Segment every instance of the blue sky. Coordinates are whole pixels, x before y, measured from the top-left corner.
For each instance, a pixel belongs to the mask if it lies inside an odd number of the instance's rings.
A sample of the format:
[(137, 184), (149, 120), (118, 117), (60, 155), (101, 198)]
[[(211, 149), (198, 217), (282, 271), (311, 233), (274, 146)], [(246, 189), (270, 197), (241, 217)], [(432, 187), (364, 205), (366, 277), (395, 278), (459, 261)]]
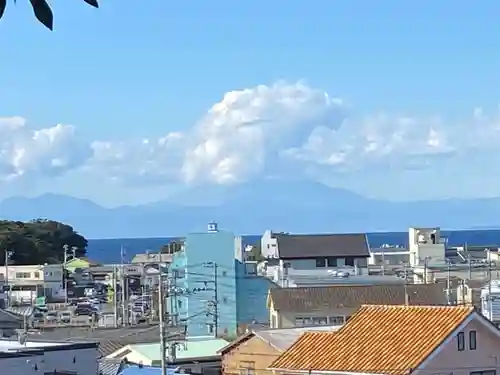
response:
[[(500, 28), (497, 20), (500, 4), (488, 0), (477, 5), (447, 1), (422, 1), (414, 4), (398, 1), (318, 1), (266, 2), (258, 0), (245, 3), (229, 1), (207, 2), (145, 2), (140, 6), (132, 0), (105, 0), (98, 11), (77, 0), (54, 2), (55, 32), (49, 32), (36, 22), (26, 0), (15, 7), (11, 5), (0, 22), (1, 48), (0, 117), (19, 116), (27, 120), (21, 138), (30, 137), (30, 131), (50, 128), (58, 124), (74, 125), (71, 139), (83, 155), (58, 155), (65, 149), (60, 140), (57, 152), (47, 146), (29, 161), (41, 159), (40, 152), (49, 152), (44, 165), (33, 166), (26, 161), (22, 169), (6, 151), (3, 156), (7, 171), (23, 169), (21, 178), (8, 178), (0, 187), (0, 197), (15, 193), (34, 194), (48, 190), (56, 190), (111, 203), (117, 188), (124, 192), (124, 199), (138, 200), (146, 191), (157, 198), (182, 185), (186, 180), (171, 178), (172, 171), (181, 170), (187, 162), (181, 161), (140, 187), (123, 178), (123, 171), (129, 163), (111, 168), (109, 158), (97, 165), (95, 147), (85, 155), (84, 144), (90, 145), (97, 140), (124, 147), (130, 152), (139, 148), (134, 142), (149, 139), (148, 144), (172, 132), (182, 132), (193, 144), (177, 150), (177, 155), (154, 160), (160, 165), (194, 149), (208, 139), (196, 126), (207, 121), (206, 113), (227, 92), (282, 82), (291, 85), (288, 89), (280, 87), (281, 96), (299, 81), (312, 90), (343, 99), (336, 121), (347, 121), (358, 131), (380, 113), (388, 114), (383, 128), (394, 135), (399, 116), (415, 118), (416, 128), (404, 134), (435, 132), (448, 143), (438, 150), (440, 155), (458, 151), (465, 141), (449, 141), (455, 132), (470, 131), (470, 126), (478, 126), (472, 116), (474, 108), (481, 107), (488, 117), (480, 126), (489, 128), (479, 135), (466, 133), (465, 139), (477, 137), (474, 146), (482, 150), (491, 146), (479, 143), (496, 135), (500, 84), (498, 39)], [(265, 167), (233, 180), (242, 181), (273, 168), (268, 165), (286, 154), (301, 160), (301, 170), (307, 177), (381, 197), (393, 194), (382, 187), (386, 184), (374, 167), (358, 160), (341, 165), (331, 162), (333, 155), (347, 154), (340, 146), (356, 136), (344, 130), (343, 139), (335, 139), (336, 148), (324, 149), (321, 163), (318, 156), (305, 155), (298, 146), (307, 144), (307, 137), (263, 151)], [(463, 173), (463, 156), (439, 157), (434, 161), (437, 151), (419, 151), (419, 160), (425, 156), (425, 163), (393, 166), (385, 155), (376, 168), (391, 166), (390, 182), (410, 187), (415, 168), (429, 178), (445, 173), (458, 179)], [(421, 197), (500, 195), (500, 190), (467, 186), (461, 188), (423, 190)], [(110, 181), (106, 191), (77, 188), (74, 183), (98, 168)], [(208, 169), (233, 154), (226, 148)], [(130, 156), (137, 164), (148, 150)], [(395, 197), (402, 199), (414, 199), (414, 191)], [(471, 163), (474, 179), (484, 177)], [(367, 175), (374, 186), (370, 192), (365, 189)], [(429, 118), (440, 117), (439, 125), (429, 125)], [(306, 124), (302, 129), (311, 133), (317, 128)], [(327, 123), (326, 127), (339, 130), (340, 125)], [(419, 142), (407, 139), (409, 147)], [(393, 152), (395, 159), (401, 161), (401, 155)], [(492, 153), (480, 160), (491, 160)], [(276, 113), (271, 104), (266, 110)], [(127, 148), (122, 142), (132, 142)]]

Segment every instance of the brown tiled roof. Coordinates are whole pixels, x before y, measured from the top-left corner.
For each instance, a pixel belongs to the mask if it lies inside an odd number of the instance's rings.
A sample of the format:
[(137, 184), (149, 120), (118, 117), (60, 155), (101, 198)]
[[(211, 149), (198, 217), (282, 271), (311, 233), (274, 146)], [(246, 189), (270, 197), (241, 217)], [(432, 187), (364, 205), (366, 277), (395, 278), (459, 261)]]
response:
[(276, 369), (311, 371), (330, 371), (400, 375), (408, 374), (411, 370), (416, 368), (451, 334), (475, 311), (472, 307), (444, 306), (364, 306), (336, 333), (306, 333), (291, 347), (273, 362), (269, 368)]
[[(270, 290), (270, 298), (273, 304), (274, 309), (278, 311), (307, 312), (331, 309), (341, 307), (359, 307), (364, 304), (377, 304), (394, 305), (398, 304), (402, 305), (406, 303), (405, 290), (404, 284), (379, 285), (349, 285), (343, 284), (341, 285), (314, 287), (282, 288), (274, 288)], [(446, 305), (448, 301), (442, 284), (411, 284), (406, 286), (408, 297), (408, 304), (413, 305)]]
[(321, 257), (345, 257), (349, 256), (362, 257), (369, 257), (369, 250), (366, 235), (361, 233), (354, 234), (321, 234), (301, 235), (279, 234), (276, 235), (278, 245), (279, 257), (283, 259), (292, 259)]

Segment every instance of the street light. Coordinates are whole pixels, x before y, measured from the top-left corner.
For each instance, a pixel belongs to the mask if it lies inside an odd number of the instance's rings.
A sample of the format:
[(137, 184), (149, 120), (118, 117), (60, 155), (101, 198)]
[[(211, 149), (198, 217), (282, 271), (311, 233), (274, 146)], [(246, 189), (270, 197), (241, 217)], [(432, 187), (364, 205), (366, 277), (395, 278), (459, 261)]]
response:
[(64, 290), (65, 292), (65, 301), (66, 305), (68, 303), (68, 299), (67, 280), (65, 276), (67, 262), (72, 259), (76, 257), (76, 253), (77, 247), (74, 246), (70, 249), (68, 245), (66, 243), (63, 247), (64, 252), (63, 271)]
[(8, 308), (10, 305), (10, 295), (9, 276), (9, 271), (8, 267), (9, 263), (9, 259), (13, 252), (10, 250), (5, 250), (5, 258), (4, 262), (5, 268), (5, 285), (7, 288), (7, 299), (6, 304)]

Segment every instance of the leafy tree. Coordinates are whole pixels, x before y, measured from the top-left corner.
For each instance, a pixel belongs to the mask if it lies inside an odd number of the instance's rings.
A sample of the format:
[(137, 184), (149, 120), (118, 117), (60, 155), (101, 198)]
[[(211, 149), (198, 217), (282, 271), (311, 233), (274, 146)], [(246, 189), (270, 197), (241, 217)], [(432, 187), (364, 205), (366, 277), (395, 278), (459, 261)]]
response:
[[(29, 0), (31, 4), (36, 18), (40, 22), (49, 29), (53, 31), (53, 14), (51, 8), (46, 0)], [(3, 16), (7, 5), (7, 0), (0, 0), (0, 19)], [(96, 8), (99, 8), (98, 0), (82, 0), (86, 3)], [(13, 0), (15, 5), (18, 0)]]
[(61, 263), (64, 258), (64, 245), (76, 248), (76, 256), (79, 257), (86, 255), (87, 240), (79, 234), (69, 225), (55, 221), (42, 219), (38, 219), (28, 222), (0, 221), (0, 264), (4, 266), (5, 262), (6, 251), (10, 252), (9, 259), (9, 264), (27, 265), (30, 264)]

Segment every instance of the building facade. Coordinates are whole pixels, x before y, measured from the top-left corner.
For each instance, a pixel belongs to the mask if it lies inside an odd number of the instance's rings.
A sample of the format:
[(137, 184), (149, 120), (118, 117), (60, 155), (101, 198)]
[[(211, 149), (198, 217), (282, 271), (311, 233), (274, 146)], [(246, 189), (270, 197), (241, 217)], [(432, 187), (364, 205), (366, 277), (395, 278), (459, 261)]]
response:
[[(410, 373), (426, 375), (446, 374), (463, 375), (495, 375), (498, 370), (498, 348), (500, 344), (500, 331), (488, 320), (476, 312), (473, 307), (455, 306), (372, 306), (363, 306), (338, 333), (305, 333), (286, 351), (268, 367), (275, 374), (374, 374), (406, 375)], [(364, 350), (359, 350), (361, 342)]]
[(219, 231), (216, 223), (209, 223), (207, 232), (187, 234), (182, 251), (173, 254), (170, 271), (175, 274), (175, 292), (176, 296), (167, 298), (167, 311), (187, 326), (188, 336), (202, 336), (206, 335), (223, 336), (235, 336), (237, 332), (236, 259), (234, 255), (242, 252), (242, 239), (231, 232), (225, 231)]
[(347, 275), (363, 275), (368, 274), (368, 260), (370, 256), (369, 247), (366, 235), (362, 233), (350, 234), (314, 234), (298, 235), (266, 231), (261, 239), (261, 253), (266, 260), (258, 264), (257, 273), (268, 277), (283, 287), (292, 286), (289, 279), (295, 275), (306, 275), (312, 272), (320, 271), (329, 272), (337, 272)]
[(49, 265), (18, 265), (0, 266), (0, 276), (9, 287), (10, 300), (22, 303), (31, 303), (37, 297), (55, 297), (63, 294), (63, 267), (59, 264), (51, 264)]
[(253, 373), (256, 375), (271, 375), (272, 371), (267, 369), (275, 359), (292, 345), (304, 333), (313, 331), (320, 332), (336, 332), (341, 326), (324, 327), (316, 327), (284, 329), (275, 330), (271, 329), (251, 331), (244, 335), (225, 347), (220, 351), (222, 363), (222, 371), (224, 375), (239, 375), (247, 373)]
[(353, 285), (343, 284), (319, 287), (285, 288), (271, 289), (268, 300), (271, 328), (287, 328), (305, 326), (340, 325), (348, 321), (351, 316), (355, 314), (362, 305), (378, 304), (383, 305), (434, 305), (438, 306), (447, 305), (447, 298), (441, 284), (430, 284), (406, 285), (400, 283), (388, 285)]

